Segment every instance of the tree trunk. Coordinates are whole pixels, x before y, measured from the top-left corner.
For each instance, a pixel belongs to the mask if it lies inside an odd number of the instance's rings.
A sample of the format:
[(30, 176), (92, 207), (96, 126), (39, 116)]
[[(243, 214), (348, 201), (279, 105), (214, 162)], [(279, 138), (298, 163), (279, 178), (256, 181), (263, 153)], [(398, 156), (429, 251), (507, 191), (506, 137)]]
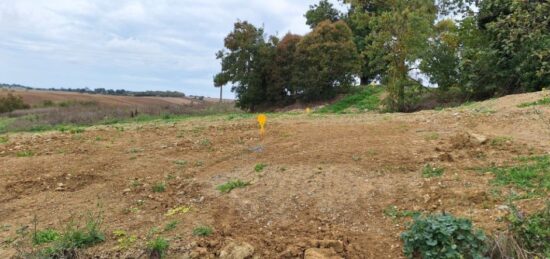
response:
[(360, 85), (368, 85), (369, 83), (369, 78), (365, 76), (361, 76), (360, 79)]
[(223, 86), (220, 86), (220, 98), (219, 102), (222, 103), (223, 99)]

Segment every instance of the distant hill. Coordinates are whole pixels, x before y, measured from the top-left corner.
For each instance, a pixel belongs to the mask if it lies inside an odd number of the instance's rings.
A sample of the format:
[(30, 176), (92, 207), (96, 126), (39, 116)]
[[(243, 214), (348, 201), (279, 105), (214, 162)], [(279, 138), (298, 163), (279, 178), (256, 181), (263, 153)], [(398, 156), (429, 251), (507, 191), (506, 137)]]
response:
[[(153, 97), (183, 97), (187, 96), (184, 93), (176, 91), (128, 91), (123, 89), (119, 89), (115, 90), (111, 89), (99, 88), (91, 89), (87, 87), (83, 88), (49, 88), (47, 89), (30, 87), (17, 84), (6, 84), (0, 83), (0, 88), (4, 88), (24, 90), (50, 91), (71, 92), (93, 94), (111, 95), (120, 96), (131, 96), (142, 97), (146, 96)], [(195, 97), (192, 99), (200, 99)]]

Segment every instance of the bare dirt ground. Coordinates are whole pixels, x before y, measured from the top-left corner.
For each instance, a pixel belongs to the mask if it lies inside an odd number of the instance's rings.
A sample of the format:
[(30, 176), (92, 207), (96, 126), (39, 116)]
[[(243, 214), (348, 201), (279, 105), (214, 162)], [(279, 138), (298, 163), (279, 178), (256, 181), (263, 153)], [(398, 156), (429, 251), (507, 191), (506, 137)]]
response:
[[(75, 215), (100, 208), (104, 213), (104, 228), (108, 241), (84, 251), (84, 256), (136, 258), (144, 253), (147, 233), (154, 227), (161, 227), (173, 220), (180, 221), (175, 229), (159, 234), (171, 240), (168, 258), (216, 258), (229, 244), (248, 247), (247, 254), (260, 258), (304, 258), (305, 254), (322, 253), (328, 258), (402, 258), (400, 234), (406, 227), (407, 218), (392, 219), (383, 213), (389, 207), (426, 212), (447, 212), (472, 219), (475, 226), (490, 232), (506, 227), (499, 218), (505, 213), (498, 208), (507, 198), (492, 195), (491, 189), (498, 188), (490, 183), (493, 176), (472, 169), (511, 163), (519, 156), (547, 154), (550, 150), (550, 106), (517, 108), (518, 104), (541, 99), (543, 92), (506, 97), (459, 108), (410, 114), (378, 114), (332, 115), (280, 114), (269, 116), (266, 136), (260, 139), (254, 118), (206, 117), (171, 123), (129, 124), (88, 128), (81, 135), (55, 132), (37, 134), (23, 133), (9, 135), (9, 142), (0, 145), (0, 221), (6, 228), (0, 235), (0, 240), (12, 237), (19, 226), (28, 225), (36, 215), (39, 228), (61, 228)], [(120, 250), (111, 232), (123, 230), (139, 238), (128, 250)], [(223, 195), (215, 187), (232, 179), (251, 181), (250, 186)], [(441, 178), (422, 178), (421, 171), (426, 164), (446, 168)], [(518, 206), (527, 211), (543, 208), (546, 197), (519, 201)], [(210, 237), (202, 238), (192, 235), (193, 228), (202, 225), (211, 226), (215, 231)], [(188, 213), (166, 216), (167, 211), (182, 206), (191, 207)], [(163, 180), (167, 185), (166, 192), (154, 193), (150, 186)], [(0, 250), (0, 258), (15, 255), (15, 249), (5, 244)], [(32, 157), (17, 157), (20, 151), (32, 151)], [(254, 167), (262, 163), (268, 166), (261, 172), (255, 172)], [(506, 139), (494, 144), (491, 139)]]

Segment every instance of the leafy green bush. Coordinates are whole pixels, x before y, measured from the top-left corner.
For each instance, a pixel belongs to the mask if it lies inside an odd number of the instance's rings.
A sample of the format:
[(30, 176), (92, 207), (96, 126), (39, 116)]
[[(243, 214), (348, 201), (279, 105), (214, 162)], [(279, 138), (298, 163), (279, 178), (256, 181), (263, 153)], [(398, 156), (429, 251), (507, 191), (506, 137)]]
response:
[(404, 243), (404, 254), (409, 258), (414, 258), (418, 257), (425, 258), (482, 258), (486, 250), (485, 237), (484, 233), (480, 230), (475, 231), (470, 220), (455, 217), (447, 214), (441, 215), (431, 215), (424, 217), (416, 217), (407, 230), (400, 235)]
[(31, 107), (29, 105), (24, 103), (21, 96), (17, 96), (11, 93), (9, 93), (5, 96), (0, 96), (0, 113), (4, 113), (13, 111), (19, 109), (27, 109)]

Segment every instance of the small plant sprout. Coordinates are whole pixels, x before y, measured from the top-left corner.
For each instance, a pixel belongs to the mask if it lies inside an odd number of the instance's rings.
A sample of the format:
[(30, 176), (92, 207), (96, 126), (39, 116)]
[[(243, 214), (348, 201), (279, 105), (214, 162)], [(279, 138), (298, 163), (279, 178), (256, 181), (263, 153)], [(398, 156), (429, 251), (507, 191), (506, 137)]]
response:
[(422, 175), (425, 179), (426, 178), (438, 177), (443, 175), (444, 171), (444, 169), (442, 168), (435, 167), (429, 164), (428, 164), (423, 168)]
[(228, 193), (237, 188), (243, 188), (251, 184), (249, 182), (245, 182), (241, 180), (233, 180), (218, 186), (217, 188), (220, 192), (224, 193)]
[(185, 160), (178, 160), (174, 161), (175, 164), (181, 167), (182, 167), (186, 166), (188, 162)]
[(193, 235), (201, 237), (205, 237), (210, 236), (213, 232), (212, 228), (211, 228), (207, 226), (198, 226), (200, 227), (196, 227), (193, 231)]
[(262, 163), (258, 164), (256, 164), (254, 168), (255, 172), (259, 173), (263, 171), (267, 166), (266, 164)]
[(172, 221), (171, 221), (165, 225), (164, 230), (166, 232), (173, 230), (176, 228), (179, 222), (175, 220), (174, 220)]
[(165, 192), (166, 190), (166, 184), (163, 182), (159, 182), (155, 183), (152, 187), (152, 191), (156, 193), (158, 193)]

